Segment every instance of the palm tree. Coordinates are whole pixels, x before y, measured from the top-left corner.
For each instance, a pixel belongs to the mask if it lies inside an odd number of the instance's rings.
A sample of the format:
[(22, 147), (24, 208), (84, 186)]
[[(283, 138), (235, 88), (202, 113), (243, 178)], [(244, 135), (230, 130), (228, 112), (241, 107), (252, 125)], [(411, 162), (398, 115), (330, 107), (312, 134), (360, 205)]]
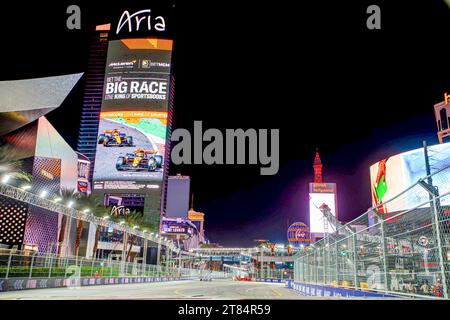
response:
[[(78, 206), (80, 210), (88, 210), (89, 213), (97, 216), (101, 214), (102, 218), (105, 214), (105, 208), (102, 203), (100, 199), (96, 196), (90, 195), (83, 193), (78, 196), (77, 200)], [(77, 220), (76, 227), (75, 251), (75, 256), (78, 256), (79, 248), (84, 225), (82, 220), (78, 218)], [(98, 245), (98, 239), (97, 241), (97, 247)]]
[[(105, 216), (109, 216), (110, 210), (110, 208), (102, 205), (99, 205), (92, 211), (93, 215), (94, 215), (100, 218), (104, 218)], [(99, 240), (102, 227), (102, 225), (98, 224), (97, 224), (95, 236), (95, 239), (92, 254), (92, 258), (95, 259), (98, 247)]]
[(23, 169), (23, 160), (17, 160), (18, 156), (13, 148), (9, 145), (5, 145), (0, 148), (0, 173), (5, 173), (9, 176), (15, 179), (20, 180), (31, 181), (32, 175), (28, 172)]
[[(63, 244), (65, 240), (65, 236), (68, 220), (68, 216), (64, 215), (63, 214), (61, 222), (61, 226), (58, 239), (59, 244), (57, 254), (58, 258), (60, 256), (62, 248), (62, 244)], [(68, 202), (76, 200), (78, 194), (76, 190), (75, 189), (65, 188), (64, 187), (60, 189), (60, 195), (62, 202), (66, 203), (67, 204)]]
[[(133, 227), (139, 227), (144, 224), (143, 223), (143, 219), (142, 214), (138, 212), (134, 209), (131, 213), (125, 216), (125, 222), (128, 226)], [(130, 235), (129, 240), (130, 247), (129, 248), (126, 257), (125, 261), (128, 261), (130, 257), (133, 245), (135, 245), (137, 241), (138, 237), (135, 235)], [(128, 241), (126, 240), (124, 239), (124, 241)]]

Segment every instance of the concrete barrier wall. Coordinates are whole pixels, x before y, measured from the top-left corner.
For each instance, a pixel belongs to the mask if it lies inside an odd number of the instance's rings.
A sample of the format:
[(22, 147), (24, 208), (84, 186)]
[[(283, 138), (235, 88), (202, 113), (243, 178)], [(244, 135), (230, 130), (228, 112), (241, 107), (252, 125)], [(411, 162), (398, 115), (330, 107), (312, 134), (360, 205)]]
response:
[(392, 298), (397, 296), (373, 292), (369, 292), (357, 290), (328, 286), (302, 283), (292, 282), (287, 285), (299, 294), (306, 296), (340, 297), (373, 297), (371, 298), (380, 297), (388, 297)]
[(40, 289), (64, 287), (72, 287), (85, 286), (119, 284), (144, 283), (169, 281), (190, 280), (198, 279), (198, 277), (125, 277), (103, 278), (98, 278), (91, 277), (87, 278), (36, 278), (32, 279), (26, 278), (0, 279), (0, 292), (9, 291), (13, 291), (29, 289)]
[(281, 279), (265, 278), (256, 278), (255, 282), (261, 282), (278, 283), (283, 283), (287, 280)]

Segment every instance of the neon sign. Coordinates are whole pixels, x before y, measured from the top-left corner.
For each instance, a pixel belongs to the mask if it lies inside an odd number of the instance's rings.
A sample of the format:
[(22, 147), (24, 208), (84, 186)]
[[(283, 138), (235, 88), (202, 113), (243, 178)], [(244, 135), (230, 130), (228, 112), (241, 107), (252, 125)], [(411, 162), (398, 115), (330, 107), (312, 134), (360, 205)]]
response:
[(130, 15), (130, 14), (127, 10), (123, 12), (121, 16), (116, 30), (117, 35), (126, 24), (129, 32), (135, 31), (139, 31), (142, 21), (147, 21), (143, 23), (146, 25), (148, 31), (152, 30), (152, 25), (156, 31), (165, 31), (166, 26), (165, 23), (165, 19), (161, 16), (156, 16), (153, 20), (150, 14), (151, 10), (149, 9), (145, 9), (136, 12)]

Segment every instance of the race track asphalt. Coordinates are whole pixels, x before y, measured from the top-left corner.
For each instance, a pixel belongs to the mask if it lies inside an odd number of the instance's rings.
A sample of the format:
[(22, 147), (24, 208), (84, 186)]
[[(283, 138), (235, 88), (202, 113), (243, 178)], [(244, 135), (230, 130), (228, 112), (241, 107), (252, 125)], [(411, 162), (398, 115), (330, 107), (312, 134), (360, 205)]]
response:
[(197, 280), (178, 281), (153, 283), (90, 286), (75, 288), (40, 289), (6, 292), (0, 293), (0, 300), (18, 299), (21, 300), (33, 300), (37, 299), (41, 300), (80, 300), (141, 299), (225, 299), (239, 300), (244, 299), (304, 299), (306, 298), (285, 287), (285, 284), (278, 284), (255, 282), (244, 282), (228, 280), (214, 280), (210, 282), (205, 282)]

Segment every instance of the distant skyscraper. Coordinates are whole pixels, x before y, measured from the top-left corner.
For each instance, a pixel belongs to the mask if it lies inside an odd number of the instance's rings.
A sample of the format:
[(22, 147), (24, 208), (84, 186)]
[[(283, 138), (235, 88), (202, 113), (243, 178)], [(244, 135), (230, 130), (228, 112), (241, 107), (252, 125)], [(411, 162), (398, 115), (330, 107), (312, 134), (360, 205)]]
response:
[(322, 164), (318, 150), (317, 148), (313, 166), (314, 170), (314, 183), (321, 183), (323, 182), (322, 169)]
[(108, 46), (108, 33), (109, 29), (106, 24), (105, 26), (97, 26), (96, 31), (91, 43), (87, 70), (86, 75), (84, 93), (81, 117), (77, 150), (81, 153), (88, 157), (91, 165), (89, 176), (89, 181), (92, 182), (92, 178), (96, 152), (99, 121), (103, 93), (104, 77)]
[[(165, 211), (167, 190), (168, 170), (170, 155), (170, 140), (174, 92), (174, 79), (172, 75), (172, 51), (173, 43), (169, 34), (161, 34), (154, 31), (130, 33), (126, 35), (114, 33), (116, 24), (119, 20), (119, 16), (110, 23), (96, 26), (95, 33), (91, 42), (85, 84), (77, 150), (89, 158), (90, 166), (88, 183), (92, 186), (92, 193), (103, 200), (104, 204), (110, 206), (114, 201), (123, 205), (127, 204), (142, 214), (145, 221), (156, 226), (160, 218), (160, 213)], [(111, 139), (111, 132), (118, 132), (120, 138), (108, 144), (104, 142)], [(142, 159), (133, 164), (129, 161), (130, 156), (144, 153), (143, 157), (137, 156), (132, 159)], [(146, 92), (150, 86), (156, 86), (158, 94)], [(108, 139), (100, 138), (106, 134)], [(147, 168), (147, 159), (151, 163)], [(129, 90), (125, 95), (122, 90)]]
[(450, 137), (450, 95), (446, 93), (444, 95), (444, 101), (438, 103), (434, 105), (436, 122), (438, 131), (437, 130), (438, 139), (440, 144), (444, 143), (444, 138)]
[(316, 152), (313, 164), (314, 174), (314, 182), (309, 184), (309, 202), (310, 206), (309, 225), (311, 234), (314, 239), (321, 238), (326, 233), (333, 232), (335, 231), (335, 227), (329, 223), (324, 222), (325, 218), (319, 208), (324, 204), (330, 207), (332, 214), (337, 217), (337, 189), (335, 183), (324, 182), (322, 171), (323, 167), (318, 150), (316, 148)]

